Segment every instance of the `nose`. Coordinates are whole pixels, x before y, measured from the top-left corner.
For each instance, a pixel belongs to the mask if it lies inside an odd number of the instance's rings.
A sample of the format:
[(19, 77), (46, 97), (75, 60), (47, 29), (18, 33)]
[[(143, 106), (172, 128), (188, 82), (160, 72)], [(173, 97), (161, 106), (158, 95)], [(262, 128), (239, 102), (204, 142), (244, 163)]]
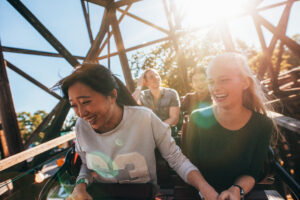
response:
[(87, 114), (87, 110), (83, 107), (85, 106), (78, 106), (76, 113), (78, 117), (82, 118), (86, 116)]

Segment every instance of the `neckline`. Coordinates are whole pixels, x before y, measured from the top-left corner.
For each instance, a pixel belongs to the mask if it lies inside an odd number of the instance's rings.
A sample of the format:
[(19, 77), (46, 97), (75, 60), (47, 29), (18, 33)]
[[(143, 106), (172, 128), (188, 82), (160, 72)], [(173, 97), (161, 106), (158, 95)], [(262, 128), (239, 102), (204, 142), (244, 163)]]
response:
[(251, 115), (249, 119), (241, 128), (234, 130), (226, 128), (220, 124), (218, 120), (217, 120), (215, 115), (213, 111), (213, 108), (211, 108), (213, 113), (213, 116), (215, 121), (218, 125), (219, 127), (227, 131), (228, 132), (232, 132), (234, 133), (239, 132), (244, 129), (248, 126), (249, 126), (249, 125), (254, 118), (254, 114), (255, 115), (253, 111), (251, 111)]

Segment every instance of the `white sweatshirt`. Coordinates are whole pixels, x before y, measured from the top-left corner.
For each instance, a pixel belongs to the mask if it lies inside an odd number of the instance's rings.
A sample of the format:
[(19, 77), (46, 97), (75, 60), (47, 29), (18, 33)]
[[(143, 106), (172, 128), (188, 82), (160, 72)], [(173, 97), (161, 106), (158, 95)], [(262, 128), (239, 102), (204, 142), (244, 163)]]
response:
[(197, 168), (184, 156), (172, 137), (170, 127), (159, 119), (150, 109), (138, 106), (124, 106), (123, 118), (118, 126), (114, 129), (108, 132), (100, 134), (94, 131), (89, 123), (80, 118), (76, 121), (76, 149), (83, 163), (77, 180), (81, 178), (87, 178), (90, 183), (94, 180), (104, 183), (142, 183), (151, 182), (156, 184), (156, 163), (154, 150), (157, 146), (163, 157), (168, 161), (168, 163), (186, 182), (188, 173), (193, 170), (197, 170)]

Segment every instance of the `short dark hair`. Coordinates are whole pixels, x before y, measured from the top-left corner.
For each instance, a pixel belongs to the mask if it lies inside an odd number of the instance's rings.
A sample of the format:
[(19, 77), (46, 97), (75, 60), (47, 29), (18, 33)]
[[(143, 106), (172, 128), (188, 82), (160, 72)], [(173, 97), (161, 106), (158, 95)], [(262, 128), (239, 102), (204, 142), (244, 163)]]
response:
[(189, 74), (189, 80), (192, 81), (192, 77), (196, 74), (204, 74), (205, 78), (206, 76), (206, 69), (203, 67), (197, 67), (193, 68)]
[(112, 90), (115, 89), (117, 90), (117, 97), (116, 101), (119, 106), (128, 105), (137, 105), (136, 101), (135, 101), (126, 87), (116, 76), (111, 73), (111, 71), (102, 65), (98, 64), (83, 64), (79, 66), (68, 76), (59, 81), (56, 85), (60, 87), (63, 93), (64, 98), (68, 99), (68, 91), (69, 87), (73, 85), (74, 83), (78, 82), (82, 83), (86, 85), (105, 96), (112, 96)]

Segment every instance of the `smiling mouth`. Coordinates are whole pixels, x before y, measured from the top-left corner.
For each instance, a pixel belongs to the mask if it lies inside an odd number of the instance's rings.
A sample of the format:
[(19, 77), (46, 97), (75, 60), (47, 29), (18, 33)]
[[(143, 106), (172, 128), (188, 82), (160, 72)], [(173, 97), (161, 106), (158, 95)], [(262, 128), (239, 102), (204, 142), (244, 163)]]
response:
[(217, 94), (219, 95), (214, 95), (216, 100), (218, 101), (222, 101), (229, 95), (223, 94)]
[(95, 124), (97, 117), (95, 116), (92, 117), (84, 119), (89, 122), (91, 125)]

